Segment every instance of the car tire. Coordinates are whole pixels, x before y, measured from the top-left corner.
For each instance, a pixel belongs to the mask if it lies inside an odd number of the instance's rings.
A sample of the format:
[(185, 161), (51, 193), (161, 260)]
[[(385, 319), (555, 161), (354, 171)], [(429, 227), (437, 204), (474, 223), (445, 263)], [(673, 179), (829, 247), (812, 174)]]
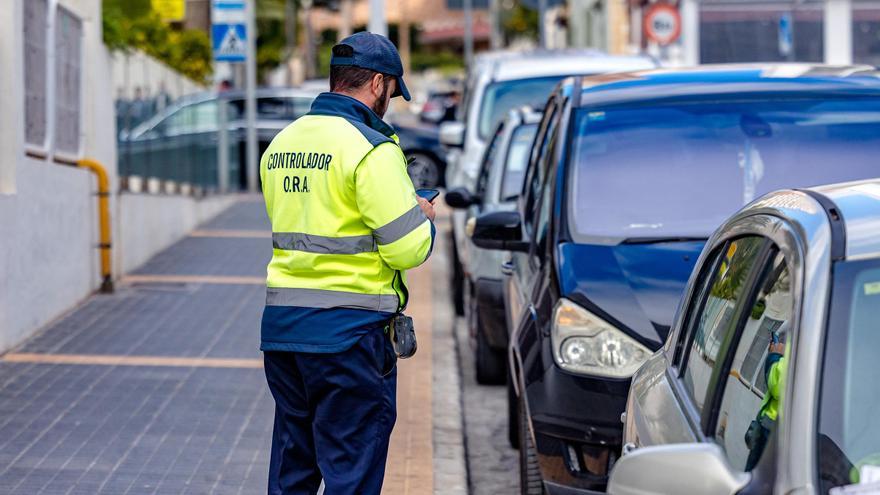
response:
[(437, 160), (427, 154), (419, 152), (414, 152), (410, 153), (406, 153), (408, 164), (407, 171), (415, 188), (437, 188), (441, 182), (441, 168)]
[(544, 495), (543, 483), (538, 462), (536, 449), (531, 435), (528, 428), (528, 418), (525, 407), (524, 397), (521, 397), (519, 403), (519, 437), (521, 441), (519, 450), (520, 478), (521, 495)]
[(519, 403), (512, 382), (512, 377), (508, 374), (507, 380), (508, 438), (509, 443), (512, 448), (516, 449), (520, 449), (519, 424)]
[(455, 312), (457, 316), (465, 316), (464, 277), (464, 272), (459, 260), (454, 234), (450, 231), (450, 244), (452, 247), (452, 252), (451, 261), (452, 265), (451, 276), (451, 291)]
[(477, 306), (472, 292), (471, 299), (475, 302), (470, 303), (470, 314), (468, 318), (469, 324), (475, 327), (471, 329), (472, 334), (476, 336), (476, 350), (475, 355), (476, 379), (479, 384), (486, 385), (499, 385), (505, 383), (506, 370), (504, 353), (492, 348), (489, 343), (484, 330)]

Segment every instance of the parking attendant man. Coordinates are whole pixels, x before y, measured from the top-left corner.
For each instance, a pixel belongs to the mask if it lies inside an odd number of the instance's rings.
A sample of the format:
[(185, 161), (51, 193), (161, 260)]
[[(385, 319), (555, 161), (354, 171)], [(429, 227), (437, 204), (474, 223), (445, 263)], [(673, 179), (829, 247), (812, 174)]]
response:
[(390, 434), (396, 418), (396, 356), (387, 331), (389, 320), (406, 306), (408, 296), (404, 271), (423, 263), (431, 253), (435, 233), (433, 205), (416, 195), (406, 169), (406, 161), (392, 128), (381, 119), (392, 97), (409, 98), (400, 57), (394, 45), (384, 36), (363, 32), (350, 36), (332, 48), (330, 92), (318, 95), (309, 112), (279, 133), (262, 156), (260, 167), (263, 192), (273, 231), (273, 257), (268, 267), (266, 304), (262, 319), (261, 342), (268, 384), (276, 404), (268, 487), (269, 495), (317, 493), (322, 477), (329, 495), (369, 495), (381, 492)]

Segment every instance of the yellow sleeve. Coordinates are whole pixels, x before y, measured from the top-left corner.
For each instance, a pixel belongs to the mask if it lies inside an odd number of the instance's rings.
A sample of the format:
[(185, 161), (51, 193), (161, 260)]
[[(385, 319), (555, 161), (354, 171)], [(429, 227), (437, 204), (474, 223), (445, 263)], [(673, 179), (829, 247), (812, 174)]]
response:
[(372, 231), (377, 243), (380, 255), (387, 265), (396, 270), (405, 270), (418, 266), (428, 258), (432, 250), (435, 230), (433, 225), (424, 214), (418, 204), (414, 188), (406, 170), (406, 161), (401, 149), (395, 143), (382, 143), (367, 154), (355, 170), (355, 185), (356, 201), (364, 222)]

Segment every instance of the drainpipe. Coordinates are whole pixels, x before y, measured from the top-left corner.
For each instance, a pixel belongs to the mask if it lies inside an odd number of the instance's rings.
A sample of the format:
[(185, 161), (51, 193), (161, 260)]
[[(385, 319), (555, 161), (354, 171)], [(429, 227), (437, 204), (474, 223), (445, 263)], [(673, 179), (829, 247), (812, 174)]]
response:
[(111, 272), (111, 241), (109, 203), (109, 181), (107, 173), (104, 167), (96, 161), (91, 159), (82, 159), (77, 162), (78, 167), (86, 169), (96, 175), (98, 186), (98, 208), (100, 239), (98, 246), (101, 253), (101, 270), (102, 282), (100, 290), (103, 293), (113, 293), (113, 284)]

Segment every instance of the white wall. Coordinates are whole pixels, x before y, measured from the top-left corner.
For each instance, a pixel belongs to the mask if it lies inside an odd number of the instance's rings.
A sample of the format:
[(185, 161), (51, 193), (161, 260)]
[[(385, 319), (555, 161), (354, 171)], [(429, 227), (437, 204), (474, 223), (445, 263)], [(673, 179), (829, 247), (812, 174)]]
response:
[[(0, 12), (0, 23), (12, 27), (0, 49), (0, 92), (3, 96), (4, 108), (0, 115), (0, 148), (3, 154), (0, 160), (0, 352), (7, 350), (90, 294), (99, 285), (95, 188), (94, 177), (84, 170), (55, 162), (51, 142), (44, 150), (45, 158), (27, 157), (24, 142), (24, 77), (22, 28), (24, 0), (11, 0)], [(102, 43), (100, 2), (96, 0), (52, 0), (50, 4), (50, 16), (56, 3), (62, 5), (80, 18), (83, 22), (81, 93), (81, 156), (92, 157), (108, 166), (111, 177), (115, 182), (115, 144), (109, 56)], [(47, 107), (54, 104), (54, 87), (47, 90)], [(52, 80), (53, 62), (50, 54), (47, 62), (48, 80)], [(48, 110), (50, 120), (54, 111)]]
[(207, 89), (207, 88), (178, 73), (161, 62), (139, 51), (134, 51), (130, 53), (113, 53), (112, 58), (112, 65), (114, 89), (114, 97), (134, 98), (135, 88), (140, 87), (146, 96), (155, 95), (162, 88), (173, 99), (189, 94)]
[(199, 200), (184, 196), (167, 196), (144, 194), (122, 193), (119, 197), (118, 213), (119, 233), (115, 242), (116, 266), (124, 273), (130, 272), (144, 263), (152, 256), (180, 239), (197, 226), (215, 216), (234, 202), (236, 197), (230, 195), (210, 196)]
[[(74, 13), (82, 22), (82, 35), (80, 95), (80, 151), (74, 156), (55, 154), (51, 133), (55, 102), (53, 47), (51, 38), (47, 41), (46, 94), (48, 143), (43, 147), (25, 147), (25, 91), (23, 27), (25, 2), (33, 0), (4, 0), (0, 13), (0, 25), (11, 26), (0, 46), (0, 89), (3, 105), (0, 115), (0, 282), (0, 353), (7, 351), (91, 295), (100, 285), (96, 180), (90, 172), (58, 161), (92, 157), (107, 168), (111, 184), (111, 220), (114, 251), (114, 276), (137, 267), (154, 254), (180, 238), (199, 223), (213, 216), (234, 200), (230, 197), (216, 197), (198, 201), (191, 198), (174, 196), (117, 195), (115, 108), (114, 101), (116, 84), (111, 56), (102, 43), (101, 0), (49, 0), (49, 16), (59, 4)], [(149, 74), (165, 74), (169, 69), (150, 59), (144, 63), (154, 68)], [(167, 87), (169, 91), (191, 91), (198, 88), (190, 82), (182, 82), (177, 86)]]

